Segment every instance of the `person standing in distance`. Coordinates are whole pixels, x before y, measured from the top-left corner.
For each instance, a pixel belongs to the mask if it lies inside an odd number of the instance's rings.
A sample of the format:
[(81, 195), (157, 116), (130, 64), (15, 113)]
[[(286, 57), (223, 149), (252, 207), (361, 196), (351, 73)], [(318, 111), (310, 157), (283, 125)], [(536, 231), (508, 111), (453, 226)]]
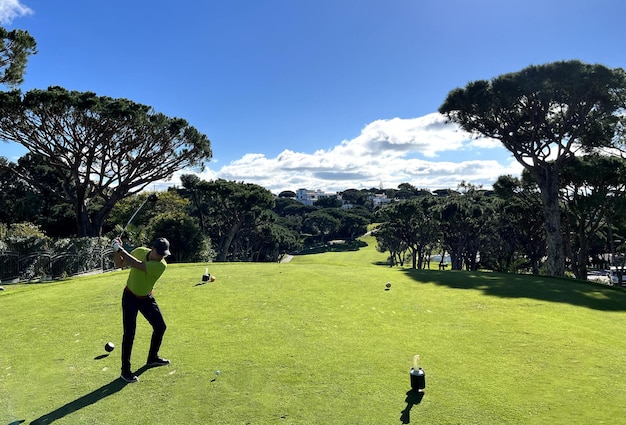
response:
[(170, 365), (170, 361), (162, 358), (158, 354), (166, 328), (165, 322), (159, 307), (153, 295), (154, 286), (167, 267), (165, 259), (170, 253), (169, 249), (170, 245), (168, 240), (162, 237), (155, 240), (151, 248), (143, 247), (136, 248), (130, 253), (123, 248), (121, 237), (113, 240), (114, 259), (116, 267), (131, 267), (122, 297), (123, 333), (121, 356), (121, 379), (130, 383), (138, 382), (138, 378), (131, 370), (131, 355), (136, 329), (137, 315), (140, 311), (153, 328), (150, 347), (146, 365), (150, 367)]

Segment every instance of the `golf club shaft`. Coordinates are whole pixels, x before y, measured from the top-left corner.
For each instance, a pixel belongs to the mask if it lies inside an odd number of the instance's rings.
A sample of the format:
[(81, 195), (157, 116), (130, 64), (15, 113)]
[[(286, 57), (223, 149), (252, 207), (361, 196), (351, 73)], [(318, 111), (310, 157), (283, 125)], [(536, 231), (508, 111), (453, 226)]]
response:
[(137, 214), (143, 207), (148, 200), (150, 198), (146, 198), (139, 207), (134, 213), (126, 224), (119, 236), (117, 236), (121, 238), (125, 231), (132, 221)]

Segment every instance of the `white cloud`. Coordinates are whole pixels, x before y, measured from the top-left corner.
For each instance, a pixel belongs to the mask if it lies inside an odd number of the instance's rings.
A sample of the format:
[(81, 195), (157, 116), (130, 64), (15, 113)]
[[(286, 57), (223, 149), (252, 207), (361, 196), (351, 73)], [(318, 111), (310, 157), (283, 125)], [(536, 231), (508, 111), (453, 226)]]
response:
[(0, 0), (0, 24), (9, 24), (16, 18), (34, 13), (33, 10), (24, 5), (18, 0)]
[(217, 170), (210, 170), (198, 176), (205, 180), (220, 178), (257, 184), (277, 193), (283, 190), (296, 190), (300, 188), (317, 189), (334, 192), (354, 188), (360, 189), (376, 187), (395, 188), (401, 183), (409, 183), (419, 188), (434, 189), (455, 188), (463, 181), (490, 188), (500, 175), (510, 174), (516, 176), (521, 175), (521, 167), (501, 145), (498, 141), (490, 139), (475, 139), (454, 124), (446, 123), (446, 118), (436, 112), (422, 117), (407, 119), (378, 120), (368, 124), (355, 139), (341, 141), (335, 148), (308, 153), (285, 150), (273, 159), (261, 153), (249, 153)]

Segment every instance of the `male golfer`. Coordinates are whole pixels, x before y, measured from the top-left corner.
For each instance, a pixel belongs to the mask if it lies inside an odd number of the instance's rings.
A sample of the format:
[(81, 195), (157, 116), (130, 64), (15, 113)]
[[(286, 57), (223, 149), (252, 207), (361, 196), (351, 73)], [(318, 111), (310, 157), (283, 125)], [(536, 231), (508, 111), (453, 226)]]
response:
[(165, 257), (170, 255), (168, 239), (162, 238), (157, 238), (151, 248), (139, 247), (129, 253), (123, 248), (121, 238), (115, 238), (112, 244), (116, 267), (130, 266), (131, 267), (122, 298), (123, 326), (123, 334), (121, 354), (121, 378), (127, 382), (133, 383), (138, 381), (138, 377), (131, 372), (131, 355), (136, 329), (137, 315), (140, 311), (153, 328), (153, 331), (146, 366), (160, 366), (169, 365), (171, 361), (159, 357), (158, 353), (166, 329), (166, 325), (158, 305), (152, 294), (153, 288), (155, 284), (167, 267)]

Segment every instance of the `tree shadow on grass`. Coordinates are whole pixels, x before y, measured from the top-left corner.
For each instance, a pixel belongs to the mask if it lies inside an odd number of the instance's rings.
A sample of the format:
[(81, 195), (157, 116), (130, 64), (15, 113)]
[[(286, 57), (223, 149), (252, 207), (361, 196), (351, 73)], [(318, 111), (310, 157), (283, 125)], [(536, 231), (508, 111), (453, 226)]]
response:
[(493, 272), (472, 272), (452, 270), (442, 271), (405, 269), (405, 273), (414, 280), (421, 283), (432, 283), (456, 289), (466, 289), (481, 290), (486, 295), (504, 298), (527, 298), (550, 302), (555, 302), (580, 306), (602, 311), (626, 311), (626, 291), (619, 287), (615, 287), (573, 279), (544, 276), (510, 274)]
[[(120, 378), (119, 378), (81, 397), (62, 406), (55, 410), (40, 417), (31, 422), (31, 425), (42, 425), (49, 424), (66, 416), (90, 405), (94, 404), (103, 399), (122, 390), (128, 383)], [(145, 365), (136, 371), (135, 375), (139, 376), (151, 367)]]

